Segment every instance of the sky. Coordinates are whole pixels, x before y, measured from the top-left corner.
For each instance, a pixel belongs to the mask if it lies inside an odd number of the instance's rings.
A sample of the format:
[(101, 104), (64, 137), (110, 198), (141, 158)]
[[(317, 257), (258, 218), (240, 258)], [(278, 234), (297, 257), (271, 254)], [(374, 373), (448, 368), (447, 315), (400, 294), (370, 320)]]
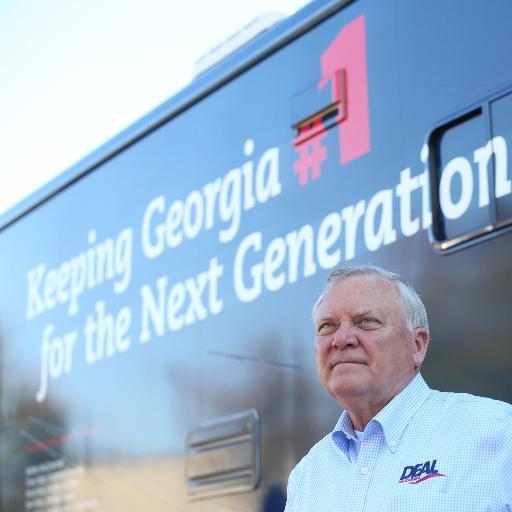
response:
[(195, 60), (262, 13), (270, 11), (292, 14), (309, 0), (187, 0), (66, 0), (0, 0), (0, 179), (0, 214), (82, 158), (191, 82)]

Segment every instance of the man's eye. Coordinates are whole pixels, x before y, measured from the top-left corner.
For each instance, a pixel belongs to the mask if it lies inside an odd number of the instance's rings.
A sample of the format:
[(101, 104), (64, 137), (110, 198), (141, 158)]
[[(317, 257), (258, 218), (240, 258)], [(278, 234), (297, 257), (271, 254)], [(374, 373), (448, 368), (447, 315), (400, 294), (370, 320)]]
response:
[(376, 319), (372, 317), (364, 317), (360, 319), (359, 320), (359, 324), (363, 326), (364, 327), (373, 327), (378, 325), (379, 323), (380, 322)]
[(334, 325), (333, 322), (323, 322), (321, 323), (320, 323), (317, 329), (317, 333), (322, 334), (324, 334), (332, 330)]

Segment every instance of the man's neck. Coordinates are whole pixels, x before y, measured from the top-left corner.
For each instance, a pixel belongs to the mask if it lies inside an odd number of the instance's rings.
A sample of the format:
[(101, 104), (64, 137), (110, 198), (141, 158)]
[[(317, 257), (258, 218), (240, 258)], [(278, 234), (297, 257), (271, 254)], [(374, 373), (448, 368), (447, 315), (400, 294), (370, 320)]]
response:
[(367, 425), (381, 410), (413, 380), (417, 373), (416, 372), (408, 381), (399, 383), (394, 387), (385, 395), (374, 401), (365, 400), (365, 397), (354, 397), (339, 402), (345, 409), (349, 415), (354, 429), (361, 432), (365, 429)]

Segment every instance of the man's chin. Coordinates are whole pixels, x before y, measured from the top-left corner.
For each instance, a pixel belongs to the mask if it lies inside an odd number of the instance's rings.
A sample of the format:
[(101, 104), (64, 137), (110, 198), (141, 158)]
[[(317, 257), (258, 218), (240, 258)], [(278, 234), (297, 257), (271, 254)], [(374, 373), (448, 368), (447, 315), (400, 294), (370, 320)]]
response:
[(346, 375), (341, 378), (340, 377), (333, 379), (329, 383), (329, 393), (338, 401), (344, 398), (349, 398), (361, 396), (367, 393), (368, 389), (368, 383), (364, 379), (352, 377), (348, 375)]

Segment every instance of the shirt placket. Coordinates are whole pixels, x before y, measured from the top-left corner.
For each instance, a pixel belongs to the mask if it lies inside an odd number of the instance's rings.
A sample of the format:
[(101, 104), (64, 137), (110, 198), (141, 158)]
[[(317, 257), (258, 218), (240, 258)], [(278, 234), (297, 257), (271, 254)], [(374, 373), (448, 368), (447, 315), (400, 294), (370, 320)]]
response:
[(357, 459), (354, 463), (356, 466), (353, 475), (353, 480), (351, 488), (350, 498), (346, 510), (352, 512), (364, 512), (373, 472), (383, 440), (383, 436), (381, 432), (368, 432), (365, 437), (359, 448)]

